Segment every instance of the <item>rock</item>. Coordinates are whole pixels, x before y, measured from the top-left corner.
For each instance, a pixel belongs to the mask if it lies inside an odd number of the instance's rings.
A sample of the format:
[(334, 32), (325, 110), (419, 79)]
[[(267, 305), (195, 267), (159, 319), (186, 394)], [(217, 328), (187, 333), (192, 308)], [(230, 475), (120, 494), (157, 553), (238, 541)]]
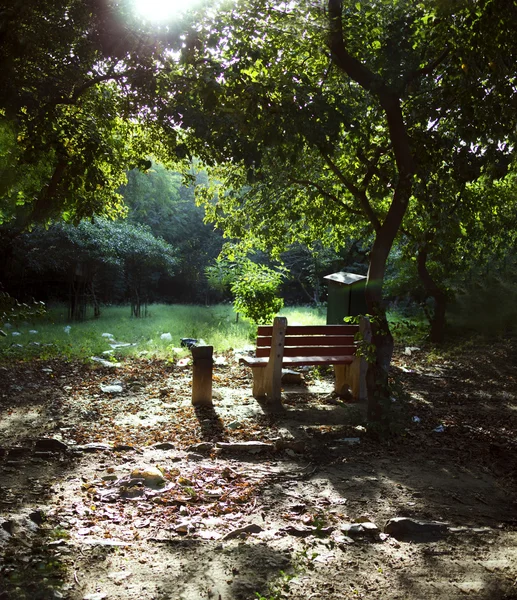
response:
[(263, 451), (274, 450), (275, 444), (256, 441), (247, 441), (245, 442), (217, 442), (216, 447), (229, 452), (233, 451), (237, 452), (244, 451), (255, 453)]
[(287, 384), (298, 384), (302, 383), (303, 379), (302, 374), (296, 371), (288, 369), (282, 369), (281, 382)]
[(32, 449), (27, 447), (17, 446), (12, 447), (8, 448), (7, 452), (9, 459), (14, 460), (25, 457), (32, 453)]
[(168, 332), (166, 333), (161, 334), (160, 339), (164, 341), (172, 342), (172, 337), (171, 333)]
[(39, 526), (40, 525), (44, 522), (45, 518), (44, 514), (41, 510), (37, 510), (32, 512), (28, 515), (31, 520), (37, 525)]
[(195, 526), (189, 521), (184, 521), (179, 523), (174, 527), (174, 531), (177, 533), (182, 534), (187, 534), (191, 533), (195, 531)]
[(103, 333), (102, 332), (101, 337), (107, 338), (111, 338), (110, 339), (114, 338), (114, 335), (110, 333)]
[(234, 430), (238, 429), (242, 427), (242, 424), (238, 421), (237, 420), (230, 422), (227, 426), (227, 428)]
[(122, 363), (118, 362), (112, 362), (108, 360), (98, 357), (92, 356), (91, 360), (98, 363), (102, 366), (108, 368), (114, 369), (122, 366)]
[(120, 452), (131, 451), (135, 450), (135, 447), (131, 445), (125, 444), (120, 444), (113, 446), (112, 450), (115, 452)]
[(388, 534), (395, 539), (400, 540), (407, 538), (430, 537), (440, 536), (448, 533), (448, 524), (443, 522), (426, 522), (404, 517), (398, 517), (388, 520), (384, 527), (384, 532)]
[(354, 539), (348, 536), (337, 534), (334, 538), (334, 540), (337, 544), (342, 545), (349, 545), (355, 543)]
[(102, 592), (97, 592), (95, 593), (88, 594), (84, 596), (83, 595), (83, 600), (103, 600), (107, 598), (107, 594)]
[(147, 487), (158, 489), (163, 487), (166, 482), (162, 472), (156, 467), (149, 466), (151, 467), (145, 467), (135, 468), (131, 473), (130, 478), (132, 481), (137, 480), (142, 480), (143, 484)]
[(251, 524), (235, 529), (229, 532), (220, 539), (224, 540), (228, 540), (236, 538), (242, 535), (247, 534), (259, 533), (263, 531), (263, 529), (260, 525), (256, 524)]
[(305, 444), (302, 440), (286, 439), (278, 438), (280, 439), (275, 440), (275, 448), (278, 450), (289, 450), (293, 451), (297, 453), (303, 453), (305, 450)]
[(159, 442), (150, 446), (151, 448), (159, 450), (170, 450), (175, 448), (174, 444), (170, 442)]
[(39, 438), (36, 442), (34, 450), (38, 452), (66, 452), (68, 449), (68, 445), (59, 440), (52, 438)]
[(365, 535), (366, 531), (364, 528), (362, 523), (346, 523), (341, 526), (341, 531), (346, 535), (352, 537)]
[(214, 448), (214, 444), (210, 442), (199, 442), (201, 443), (196, 443), (189, 446), (187, 450), (191, 452), (206, 453), (210, 453)]
[(189, 460), (198, 461), (204, 460), (205, 456), (202, 455), (202, 454), (194, 452), (189, 452), (186, 457), (188, 461)]
[(111, 451), (113, 447), (108, 444), (102, 443), (87, 443), (89, 444), (77, 445), (73, 449), (84, 452), (98, 452)]
[(101, 383), (100, 388), (103, 393), (107, 393), (116, 394), (123, 392), (123, 386), (120, 384), (102, 385)]

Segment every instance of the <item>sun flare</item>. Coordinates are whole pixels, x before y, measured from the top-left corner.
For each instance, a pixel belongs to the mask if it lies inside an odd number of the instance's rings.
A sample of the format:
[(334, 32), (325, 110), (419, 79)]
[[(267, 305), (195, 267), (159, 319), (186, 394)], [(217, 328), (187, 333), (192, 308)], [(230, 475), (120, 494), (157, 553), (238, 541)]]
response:
[(156, 24), (173, 20), (177, 16), (181, 14), (194, 4), (194, 0), (133, 0), (134, 13), (139, 17)]

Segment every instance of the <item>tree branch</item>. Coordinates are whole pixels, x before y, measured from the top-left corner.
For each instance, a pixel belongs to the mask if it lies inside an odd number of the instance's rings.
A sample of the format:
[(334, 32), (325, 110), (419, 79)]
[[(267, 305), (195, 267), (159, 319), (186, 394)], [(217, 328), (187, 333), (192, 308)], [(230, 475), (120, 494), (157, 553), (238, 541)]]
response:
[(404, 78), (402, 86), (402, 90), (412, 83), (415, 80), (420, 77), (423, 77), (433, 72), (446, 58), (450, 52), (449, 48), (445, 48), (437, 57), (426, 66), (407, 74)]
[[(305, 186), (306, 187), (313, 187), (323, 196), (331, 200), (337, 204), (342, 207), (347, 206), (338, 197), (324, 189), (321, 185), (311, 180), (299, 179), (290, 177), (290, 181), (293, 183)], [(352, 214), (361, 215), (362, 213), (350, 207), (346, 207)]]
[(390, 138), (394, 152), (398, 170), (400, 177), (410, 179), (414, 172), (414, 162), (409, 139), (402, 114), (399, 95), (388, 87), (384, 81), (349, 53), (345, 45), (342, 24), (342, 0), (328, 0), (329, 15), (330, 21), (329, 44), (334, 60), (339, 68), (363, 88), (373, 94), (378, 100), (386, 115)]
[(364, 213), (376, 231), (377, 231), (381, 228), (381, 224), (368, 199), (365, 189), (360, 189), (352, 183), (344, 176), (342, 172), (327, 154), (320, 149), (320, 152), (329, 167), (339, 180), (354, 197), (359, 201)]

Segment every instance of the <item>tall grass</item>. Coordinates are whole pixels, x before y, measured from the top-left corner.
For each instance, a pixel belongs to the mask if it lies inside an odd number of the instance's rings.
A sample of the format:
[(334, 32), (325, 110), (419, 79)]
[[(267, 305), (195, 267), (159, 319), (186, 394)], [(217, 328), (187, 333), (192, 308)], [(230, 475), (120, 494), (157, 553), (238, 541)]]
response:
[[(0, 337), (0, 357), (28, 358), (33, 357), (47, 358), (57, 356), (68, 358), (88, 359), (93, 356), (100, 356), (118, 358), (125, 356), (154, 356), (158, 358), (169, 358), (188, 352), (180, 347), (180, 339), (186, 337), (200, 339), (213, 346), (217, 352), (244, 347), (254, 342), (256, 327), (238, 318), (230, 304), (207, 307), (187, 305), (150, 305), (147, 317), (138, 319), (131, 317), (129, 307), (108, 307), (103, 309), (99, 318), (76, 323), (67, 321), (67, 311), (65, 306), (51, 306), (45, 316), (35, 321), (22, 323), (12, 328), (3, 328), (8, 337)], [(285, 308), (281, 313), (293, 324), (325, 323), (325, 315), (320, 311), (307, 307)], [(101, 334), (111, 334), (116, 342), (132, 344), (126, 347), (111, 349), (108, 338)], [(162, 334), (170, 334), (171, 339), (162, 339)]]

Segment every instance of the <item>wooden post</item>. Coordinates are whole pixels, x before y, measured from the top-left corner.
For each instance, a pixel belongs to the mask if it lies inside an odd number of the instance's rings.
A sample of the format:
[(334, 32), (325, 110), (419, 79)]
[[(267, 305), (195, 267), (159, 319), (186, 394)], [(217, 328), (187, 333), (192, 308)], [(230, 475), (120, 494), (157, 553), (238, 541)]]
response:
[(270, 355), (268, 364), (265, 368), (265, 384), (268, 401), (272, 406), (277, 405), (281, 405), (281, 388), (282, 366), (285, 336), (287, 327), (287, 319), (284, 317), (275, 317), (273, 324), (271, 347)]
[(192, 398), (192, 406), (213, 406), (212, 399), (212, 394), (213, 346), (199, 346), (191, 348), (193, 360)]

